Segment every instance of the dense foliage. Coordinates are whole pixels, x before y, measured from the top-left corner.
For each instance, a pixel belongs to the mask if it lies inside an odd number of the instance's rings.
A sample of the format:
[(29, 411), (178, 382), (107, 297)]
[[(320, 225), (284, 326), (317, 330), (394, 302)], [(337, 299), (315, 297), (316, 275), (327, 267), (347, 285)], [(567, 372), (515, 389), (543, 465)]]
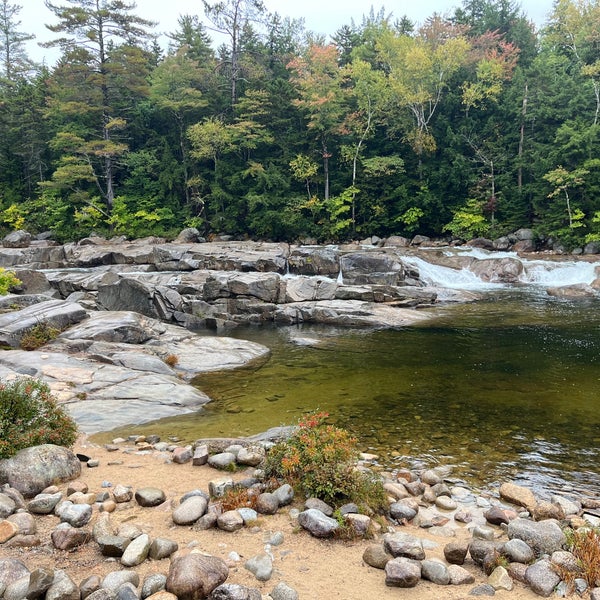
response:
[(77, 429), (75, 422), (56, 402), (50, 391), (49, 387), (43, 381), (22, 378), (13, 381), (0, 383), (0, 458), (7, 458), (24, 448), (47, 443), (66, 446), (72, 446), (76, 439)]
[[(600, 106), (600, 4), (594, 0), (556, 0), (546, 25), (538, 31), (513, 0), (464, 0), (449, 19), (435, 15), (418, 27), (407, 19), (372, 10), (360, 24), (349, 22), (329, 39), (304, 30), (302, 22), (268, 13), (260, 0), (202, 1), (204, 15), (183, 15), (164, 52), (151, 37), (154, 25), (134, 13), (134, 4), (110, 1), (68, 0), (48, 4), (56, 19), (49, 25), (61, 55), (54, 67), (37, 67), (27, 58), (25, 42), (32, 36), (20, 30), (19, 5), (0, 0), (0, 165), (0, 229), (52, 230), (59, 239), (77, 238), (90, 232), (133, 236), (170, 235), (185, 226), (196, 226), (205, 234), (224, 233), (278, 240), (311, 237), (321, 240), (357, 238), (373, 234), (495, 236), (527, 226), (569, 248), (600, 238), (600, 156), (598, 149)], [(202, 20), (218, 33), (221, 44), (216, 50)]]

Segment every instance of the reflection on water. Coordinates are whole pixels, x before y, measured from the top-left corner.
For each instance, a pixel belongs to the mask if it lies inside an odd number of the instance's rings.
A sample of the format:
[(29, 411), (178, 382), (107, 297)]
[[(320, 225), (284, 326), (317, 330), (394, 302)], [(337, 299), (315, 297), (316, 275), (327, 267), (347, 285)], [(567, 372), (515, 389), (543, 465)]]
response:
[[(403, 467), (454, 463), (457, 475), (483, 485), (509, 478), (550, 490), (566, 485), (599, 491), (596, 450), (600, 441), (600, 318), (597, 301), (570, 303), (527, 291), (497, 291), (484, 302), (440, 308), (438, 318), (428, 324), (392, 331), (347, 330), (314, 327), (292, 328), (267, 327), (237, 330), (234, 335), (263, 343), (272, 349), (272, 359), (259, 370), (203, 375), (197, 385), (215, 400), (198, 413), (111, 433), (158, 433), (192, 440), (202, 437), (254, 434), (276, 425), (294, 423), (303, 412), (315, 409), (328, 410), (332, 421), (356, 433), (364, 449), (380, 454), (384, 463)], [(318, 340), (318, 345), (305, 346), (307, 338)]]

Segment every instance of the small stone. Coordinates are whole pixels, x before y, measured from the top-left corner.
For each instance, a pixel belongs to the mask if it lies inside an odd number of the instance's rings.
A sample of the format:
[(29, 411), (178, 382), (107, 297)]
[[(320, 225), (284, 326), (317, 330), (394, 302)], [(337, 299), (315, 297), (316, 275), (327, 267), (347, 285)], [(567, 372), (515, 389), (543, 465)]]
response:
[(164, 590), (165, 588), (167, 576), (160, 573), (155, 573), (146, 576), (143, 581), (141, 591), (141, 596), (142, 600), (143, 600), (156, 593)]
[(525, 573), (525, 579), (528, 586), (537, 594), (544, 597), (549, 597), (560, 581), (560, 577), (555, 572), (550, 561), (543, 559), (528, 567)]
[(139, 488), (135, 493), (135, 498), (138, 504), (143, 507), (154, 507), (160, 505), (165, 501), (166, 497), (165, 493), (160, 489), (152, 487)]
[(0, 544), (3, 544), (15, 536), (19, 531), (18, 525), (12, 522), (5, 519), (5, 520), (0, 521)]
[(160, 560), (164, 558), (168, 558), (178, 550), (178, 543), (169, 539), (161, 538), (155, 538), (150, 545), (149, 553), (149, 557), (154, 560)]
[(74, 527), (83, 527), (91, 520), (92, 514), (92, 507), (87, 504), (74, 504), (69, 501), (64, 501), (56, 506), (55, 513), (62, 521), (67, 523)]
[(221, 453), (215, 454), (209, 457), (208, 462), (209, 466), (213, 467), (213, 468), (222, 470), (227, 469), (234, 465), (236, 461), (236, 454), (229, 452), (223, 452)]
[(54, 581), (54, 572), (52, 569), (42, 568), (37, 568), (31, 572), (29, 579), (29, 584), (26, 596), (27, 600), (36, 600), (44, 596)]
[(202, 466), (207, 464), (209, 456), (209, 450), (207, 445), (200, 445), (195, 447), (192, 459), (192, 466)]
[(193, 453), (191, 447), (178, 447), (173, 451), (172, 455), (172, 459), (174, 463), (179, 464), (184, 464), (191, 461), (193, 457)]
[(355, 513), (349, 513), (344, 516), (345, 522), (349, 524), (352, 528), (356, 535), (360, 537), (364, 537), (368, 535), (371, 524), (371, 519), (366, 515), (359, 514)]
[(99, 546), (101, 554), (106, 557), (120, 558), (123, 554), (131, 541), (129, 538), (121, 536), (111, 535), (103, 535), (96, 538), (96, 541)]
[(385, 551), (393, 557), (404, 557), (419, 561), (425, 559), (425, 554), (422, 540), (409, 534), (397, 532), (397, 533), (386, 534), (383, 539)]
[(536, 505), (537, 501), (533, 493), (528, 488), (507, 482), (501, 485), (499, 490), (500, 496), (509, 502), (526, 508), (530, 510)]
[(224, 531), (233, 532), (243, 528), (244, 524), (243, 519), (238, 510), (231, 510), (225, 512), (217, 517), (217, 526)]
[(85, 600), (88, 596), (101, 588), (101, 580), (100, 576), (96, 575), (92, 575), (80, 581), (79, 587), (80, 593), (82, 600)]
[(263, 461), (265, 457), (265, 452), (262, 447), (258, 447), (244, 448), (242, 447), (237, 454), (237, 458), (236, 459), (238, 464), (243, 465), (255, 467), (259, 465)]
[(27, 509), (34, 514), (50, 514), (62, 499), (62, 495), (60, 492), (53, 494), (42, 493), (37, 495), (27, 503)]
[(473, 584), (475, 580), (474, 576), (468, 571), (464, 568), (458, 565), (452, 564), (448, 566), (448, 571), (450, 578), (450, 585), (464, 585)]
[(283, 484), (273, 492), (273, 494), (277, 500), (280, 507), (285, 506), (291, 504), (294, 498), (294, 491), (290, 484)]
[(552, 519), (561, 520), (565, 518), (564, 512), (561, 506), (547, 501), (541, 501), (536, 504), (531, 511), (533, 518), (537, 521), (542, 521), (548, 519)]
[(147, 558), (151, 543), (150, 537), (146, 534), (142, 534), (130, 542), (121, 558), (121, 564), (127, 567), (131, 567), (139, 565)]
[(515, 538), (506, 542), (501, 549), (500, 553), (506, 556), (510, 562), (515, 562), (525, 564), (529, 564), (534, 558), (534, 553), (527, 543), (519, 539)]
[(226, 492), (234, 487), (234, 481), (230, 478), (220, 478), (222, 479), (213, 480), (209, 482), (209, 493), (211, 497), (216, 498), (221, 498)]
[(421, 562), (421, 577), (438, 585), (448, 585), (450, 582), (450, 575), (446, 565), (441, 560), (435, 559), (426, 559)]
[(394, 502), (389, 506), (390, 516), (398, 522), (406, 521), (410, 521), (416, 517), (417, 511), (412, 507), (402, 502)]
[(493, 529), (489, 527), (481, 526), (477, 526), (472, 529), (472, 535), (474, 539), (493, 540), (495, 537), (495, 533)]
[(15, 524), (18, 528), (18, 534), (23, 535), (34, 535), (37, 531), (37, 527), (35, 519), (31, 513), (25, 512), (17, 512), (7, 518), (7, 520)]
[(506, 569), (501, 566), (497, 566), (493, 571), (488, 578), (488, 583), (496, 590), (504, 590), (511, 591), (513, 588), (513, 582)]
[(446, 496), (438, 496), (435, 501), (435, 506), (441, 510), (445, 510), (450, 511), (457, 509), (457, 503), (452, 499)]
[(317, 498), (310, 498), (306, 500), (304, 505), (306, 509), (314, 509), (318, 510), (327, 516), (331, 517), (334, 513), (334, 509), (328, 504)]
[(244, 522), (244, 525), (248, 525), (256, 522), (258, 518), (258, 512), (253, 509), (246, 507), (241, 508), (237, 509)]
[(328, 517), (317, 509), (309, 509), (300, 513), (298, 517), (298, 523), (312, 535), (318, 538), (324, 538), (331, 537), (339, 527), (339, 523), (334, 519)]
[(172, 514), (172, 520), (177, 525), (191, 525), (204, 515), (208, 506), (208, 500), (204, 497), (199, 495), (189, 497), (174, 510)]
[(362, 558), (365, 563), (375, 568), (383, 570), (388, 561), (392, 558), (385, 550), (382, 544), (374, 544), (367, 547), (363, 553)]
[(468, 595), (477, 596), (494, 596), (495, 592), (494, 588), (488, 584), (479, 584), (470, 591)]
[(244, 566), (250, 572), (260, 581), (267, 581), (271, 578), (273, 571), (273, 562), (270, 556), (266, 554), (261, 554), (247, 560)]
[(459, 565), (464, 564), (465, 559), (469, 549), (469, 541), (457, 541), (455, 542), (451, 542), (445, 545), (444, 550), (444, 554), (446, 561), (452, 564)]
[(90, 468), (95, 468), (99, 466), (99, 464), (100, 464), (98, 459), (90, 459), (87, 463), (87, 467)]
[(55, 570), (52, 584), (45, 593), (45, 600), (78, 600), (80, 596), (79, 588), (64, 570)]
[(102, 582), (101, 587), (109, 590), (116, 594), (119, 588), (122, 585), (128, 582), (132, 583), (133, 585), (137, 587), (140, 581), (139, 576), (134, 570), (120, 570), (108, 573), (103, 579)]
[(91, 538), (91, 532), (80, 528), (76, 528), (65, 523), (58, 526), (51, 534), (51, 539), (54, 547), (60, 550), (72, 550), (87, 543)]
[(299, 595), (297, 591), (292, 588), (284, 582), (279, 582), (273, 589), (270, 594), (271, 600), (299, 600)]
[(263, 514), (270, 515), (274, 514), (278, 511), (279, 507), (279, 501), (277, 497), (273, 493), (265, 492), (259, 495), (256, 500), (256, 509), (258, 513)]
[(124, 503), (130, 501), (133, 497), (133, 492), (132, 487), (119, 484), (112, 489), (113, 498), (116, 503)]

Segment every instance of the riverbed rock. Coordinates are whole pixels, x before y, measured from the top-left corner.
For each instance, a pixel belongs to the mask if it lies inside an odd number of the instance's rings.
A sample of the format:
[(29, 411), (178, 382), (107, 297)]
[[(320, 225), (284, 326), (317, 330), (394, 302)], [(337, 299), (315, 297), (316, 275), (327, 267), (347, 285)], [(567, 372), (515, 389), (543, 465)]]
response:
[(421, 566), (419, 562), (405, 557), (396, 557), (386, 563), (385, 570), (385, 585), (392, 587), (411, 588), (416, 586), (421, 577)]
[(77, 478), (81, 472), (81, 464), (75, 455), (67, 448), (50, 444), (44, 444), (23, 449), (10, 458), (0, 460), (0, 484), (5, 483), (16, 489), (26, 497), (32, 497), (51, 485)]
[(191, 496), (174, 509), (172, 516), (173, 522), (178, 525), (191, 525), (206, 513), (208, 502), (206, 498), (202, 496)]
[(545, 597), (549, 597), (552, 593), (560, 581), (559, 577), (548, 560), (542, 559), (527, 568), (525, 575), (525, 581), (534, 592), (539, 595)]
[(519, 539), (527, 543), (534, 551), (538, 556), (544, 554), (552, 554), (555, 550), (559, 550), (566, 543), (566, 539), (565, 535), (557, 522), (552, 520), (548, 520), (536, 522), (527, 519), (519, 518), (510, 522), (508, 526), (507, 533), (509, 539)]
[(526, 508), (531, 511), (536, 505), (537, 501), (533, 493), (527, 488), (510, 482), (506, 482), (501, 485), (499, 490), (500, 496), (509, 502)]
[(390, 533), (384, 535), (383, 539), (385, 551), (393, 557), (406, 557), (415, 560), (423, 560), (425, 556), (422, 540), (412, 535), (400, 532)]
[(320, 511), (315, 509), (309, 509), (300, 513), (298, 517), (298, 523), (313, 536), (319, 538), (327, 538), (332, 536), (339, 527), (339, 523), (335, 519), (328, 517)]

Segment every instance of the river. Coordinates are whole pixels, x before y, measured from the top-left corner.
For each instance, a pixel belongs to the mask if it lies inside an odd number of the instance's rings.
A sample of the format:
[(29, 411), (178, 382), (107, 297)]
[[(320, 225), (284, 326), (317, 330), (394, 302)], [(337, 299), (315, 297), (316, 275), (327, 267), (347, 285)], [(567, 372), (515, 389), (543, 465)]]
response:
[(431, 266), (431, 283), (479, 290), (483, 299), (477, 302), (436, 307), (435, 318), (421, 325), (395, 330), (357, 330), (322, 327), (264, 327), (238, 328), (228, 335), (254, 340), (271, 348), (272, 357), (261, 369), (203, 375), (196, 384), (214, 400), (198, 413), (115, 431), (110, 434), (157, 433), (190, 441), (201, 437), (255, 434), (272, 426), (294, 423), (303, 412), (320, 409), (329, 412), (331, 421), (354, 432), (364, 451), (376, 453), (386, 467), (427, 467), (443, 464), (455, 465), (454, 475), (482, 487), (510, 479), (543, 491), (573, 489), (600, 492), (597, 451), (600, 441), (600, 315), (598, 298), (567, 300), (547, 296), (544, 285), (589, 282), (595, 273), (586, 263), (528, 263), (520, 285), (489, 285), (464, 273)]

